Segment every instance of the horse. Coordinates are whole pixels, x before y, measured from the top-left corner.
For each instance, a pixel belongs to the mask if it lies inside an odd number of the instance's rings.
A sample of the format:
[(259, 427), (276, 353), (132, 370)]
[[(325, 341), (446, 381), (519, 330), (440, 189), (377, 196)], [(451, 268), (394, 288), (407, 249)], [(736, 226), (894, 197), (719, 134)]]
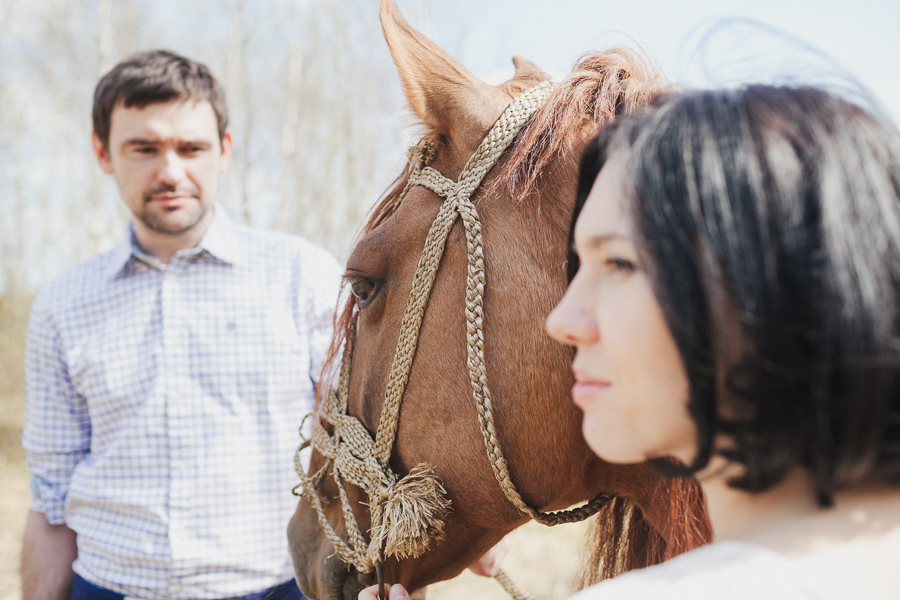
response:
[[(335, 434), (335, 423), (321, 417), (322, 406), (347, 413), (363, 446), (380, 437), (397, 359), (394, 353), (427, 241), (447, 202), (438, 193), (443, 183), (422, 183), (422, 172), (455, 181), (470, 170), (466, 165), (520, 96), (540, 88), (546, 96), (471, 195), (471, 212), (478, 212), (484, 281), (471, 285), (471, 222), (453, 222), (419, 320), (417, 344), (406, 368), (402, 401), (393, 414), (393, 445), (378, 462), (389, 485), (403, 474), (418, 477), (422, 464), (434, 475), (428, 491), (444, 498), (423, 513), (439, 512), (440, 524), (422, 532), (422, 547), (399, 551), (373, 563), (357, 550), (358, 562), (346, 557), (370, 535), (383, 548), (385, 531), (372, 523), (379, 497), (345, 472), (340, 473), (323, 451), (313, 451), (298, 507), (287, 529), (297, 582), (304, 595), (320, 600), (354, 599), (362, 585), (372, 582), (373, 565), (379, 577), (414, 590), (454, 577), (511, 531), (542, 511), (557, 511), (585, 501), (600, 500), (582, 584), (658, 562), (709, 541), (710, 531), (698, 485), (690, 479), (666, 479), (648, 465), (614, 465), (600, 460), (588, 449), (580, 433), (580, 413), (570, 401), (572, 352), (545, 335), (543, 321), (565, 291), (568, 234), (575, 197), (578, 156), (599, 127), (648, 103), (669, 87), (654, 66), (635, 52), (621, 48), (585, 55), (554, 89), (546, 83), (551, 78), (526, 59), (514, 57), (514, 77), (497, 87), (480, 81), (448, 53), (408, 24), (392, 0), (381, 0), (381, 23), (410, 107), (424, 127), (424, 143), (411, 153), (408, 166), (374, 209), (347, 261), (345, 281), (353, 293), (337, 318), (328, 366), (343, 360), (340, 377), (344, 400), (322, 400), (316, 419), (321, 449)], [(483, 340), (483, 367), (490, 384), (491, 430), (485, 435), (482, 408), (473, 406), (473, 382), (467, 366), (472, 336)], [(505, 475), (500, 476), (485, 450), (489, 437), (503, 451)], [(468, 295), (473, 287), (483, 292), (477, 326), (472, 325)], [(506, 477), (523, 502), (517, 507), (497, 482)]]

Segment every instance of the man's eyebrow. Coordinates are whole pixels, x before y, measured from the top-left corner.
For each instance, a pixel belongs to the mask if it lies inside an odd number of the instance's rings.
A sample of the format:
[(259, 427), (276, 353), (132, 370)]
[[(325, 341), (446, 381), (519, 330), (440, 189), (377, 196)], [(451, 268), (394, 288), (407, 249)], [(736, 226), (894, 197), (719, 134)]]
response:
[[(122, 147), (137, 146), (149, 146), (158, 145), (163, 142), (156, 139), (136, 137), (128, 139), (122, 142)], [(187, 140), (179, 140), (178, 145), (195, 146), (203, 148), (210, 148), (214, 145), (210, 141), (202, 139), (197, 139), (193, 140), (189, 139)]]
[(138, 146), (153, 145), (161, 143), (157, 140), (146, 138), (138, 138), (129, 138), (122, 142), (122, 147), (129, 146)]
[(196, 146), (206, 148), (212, 147), (214, 145), (210, 141), (202, 139), (195, 140), (181, 140), (179, 145), (183, 145)]

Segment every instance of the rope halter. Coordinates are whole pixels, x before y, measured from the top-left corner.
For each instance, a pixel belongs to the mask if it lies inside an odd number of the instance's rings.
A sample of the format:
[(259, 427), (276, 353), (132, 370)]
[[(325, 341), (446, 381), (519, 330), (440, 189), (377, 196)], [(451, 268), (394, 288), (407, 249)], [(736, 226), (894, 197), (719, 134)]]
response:
[[(420, 184), (445, 199), (430, 229), (415, 274), (385, 392), (385, 398), (375, 439), (358, 419), (347, 414), (350, 373), (356, 331), (353, 325), (346, 341), (336, 391), (319, 408), (314, 418), (312, 437), (299, 448), (294, 460), (300, 483), (293, 492), (308, 499), (317, 512), (319, 523), (338, 555), (361, 573), (369, 573), (389, 555), (400, 559), (420, 556), (432, 540), (443, 536), (443, 520), (451, 504), (431, 465), (419, 464), (401, 479), (388, 466), (399, 421), (400, 404), (407, 384), (427, 303), (451, 228), (461, 216), (465, 229), (468, 259), (465, 311), (467, 323), (467, 367), (484, 444), (494, 475), (507, 499), (524, 514), (547, 525), (584, 520), (608, 502), (610, 496), (601, 495), (582, 507), (557, 513), (542, 513), (527, 505), (513, 484), (496, 434), (484, 360), (483, 297), (486, 283), (480, 219), (470, 197), (530, 117), (542, 105), (553, 89), (553, 83), (545, 82), (521, 94), (505, 110), (464, 167), (456, 183), (429, 166), (436, 149), (424, 140), (410, 150), (416, 166), (395, 205), (395, 210), (412, 187)], [(316, 488), (330, 466), (338, 490), (348, 538), (343, 541), (327, 520)], [(371, 519), (370, 540), (367, 544), (353, 512), (343, 481), (347, 481), (366, 491)], [(322, 467), (307, 477), (298, 455), (310, 444), (326, 459)]]

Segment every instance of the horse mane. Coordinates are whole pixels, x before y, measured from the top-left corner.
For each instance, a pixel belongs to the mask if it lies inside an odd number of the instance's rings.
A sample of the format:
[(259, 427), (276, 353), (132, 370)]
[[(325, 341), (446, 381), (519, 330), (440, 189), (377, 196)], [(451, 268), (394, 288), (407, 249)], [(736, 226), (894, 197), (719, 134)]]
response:
[(710, 542), (712, 538), (711, 525), (706, 517), (704, 496), (698, 483), (692, 478), (661, 479), (653, 493), (656, 497), (668, 495), (668, 540), (650, 526), (639, 507), (632, 499), (622, 496), (616, 497), (595, 515), (586, 539), (579, 579), (576, 583), (576, 589), (580, 590), (600, 581), (614, 577), (631, 570), (657, 564)]
[[(626, 48), (614, 48), (587, 54), (576, 63), (571, 73), (558, 84), (545, 103), (522, 129), (506, 153), (505, 160), (497, 166), (497, 174), (482, 192), (481, 197), (505, 192), (518, 204), (540, 187), (544, 173), (555, 160), (569, 172), (574, 183), (581, 147), (603, 126), (648, 104), (671, 88), (656, 64), (637, 52)], [(637, 505), (629, 498), (617, 497), (595, 517), (581, 580), (582, 586), (634, 569), (651, 565), (708, 542), (711, 536), (708, 521), (694, 517), (704, 514), (702, 492), (693, 480), (661, 480), (666, 489), (657, 491), (670, 494), (668, 542), (648, 524)], [(333, 339), (327, 354), (317, 396), (318, 403), (332, 386), (326, 374), (334, 374), (345, 342), (354, 324), (355, 304), (352, 296), (343, 293), (344, 305), (335, 315)], [(371, 213), (361, 235), (369, 234), (391, 216), (413, 168), (411, 160)], [(513, 98), (525, 90), (526, 84), (514, 79), (503, 86)], [(426, 134), (425, 138), (440, 150), (441, 140), (436, 136)], [(543, 194), (551, 203), (557, 194)], [(565, 207), (556, 202), (560, 214)]]

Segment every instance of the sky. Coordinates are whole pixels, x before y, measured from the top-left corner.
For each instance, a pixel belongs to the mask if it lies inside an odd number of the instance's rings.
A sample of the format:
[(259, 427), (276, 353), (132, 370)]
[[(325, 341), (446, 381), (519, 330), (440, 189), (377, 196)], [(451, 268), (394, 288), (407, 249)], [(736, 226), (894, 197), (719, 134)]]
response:
[(900, 1), (894, 0), (816, 0), (627, 0), (619, 2), (589, 0), (434, 0), (428, 15), (418, 0), (397, 0), (409, 20), (451, 52), (480, 77), (494, 83), (512, 74), (511, 56), (521, 54), (558, 79), (567, 73), (581, 54), (622, 44), (643, 49), (660, 64), (671, 81), (697, 86), (725, 84), (736, 79), (770, 81), (799, 80), (808, 83), (854, 79), (867, 89), (891, 118), (900, 123)]

